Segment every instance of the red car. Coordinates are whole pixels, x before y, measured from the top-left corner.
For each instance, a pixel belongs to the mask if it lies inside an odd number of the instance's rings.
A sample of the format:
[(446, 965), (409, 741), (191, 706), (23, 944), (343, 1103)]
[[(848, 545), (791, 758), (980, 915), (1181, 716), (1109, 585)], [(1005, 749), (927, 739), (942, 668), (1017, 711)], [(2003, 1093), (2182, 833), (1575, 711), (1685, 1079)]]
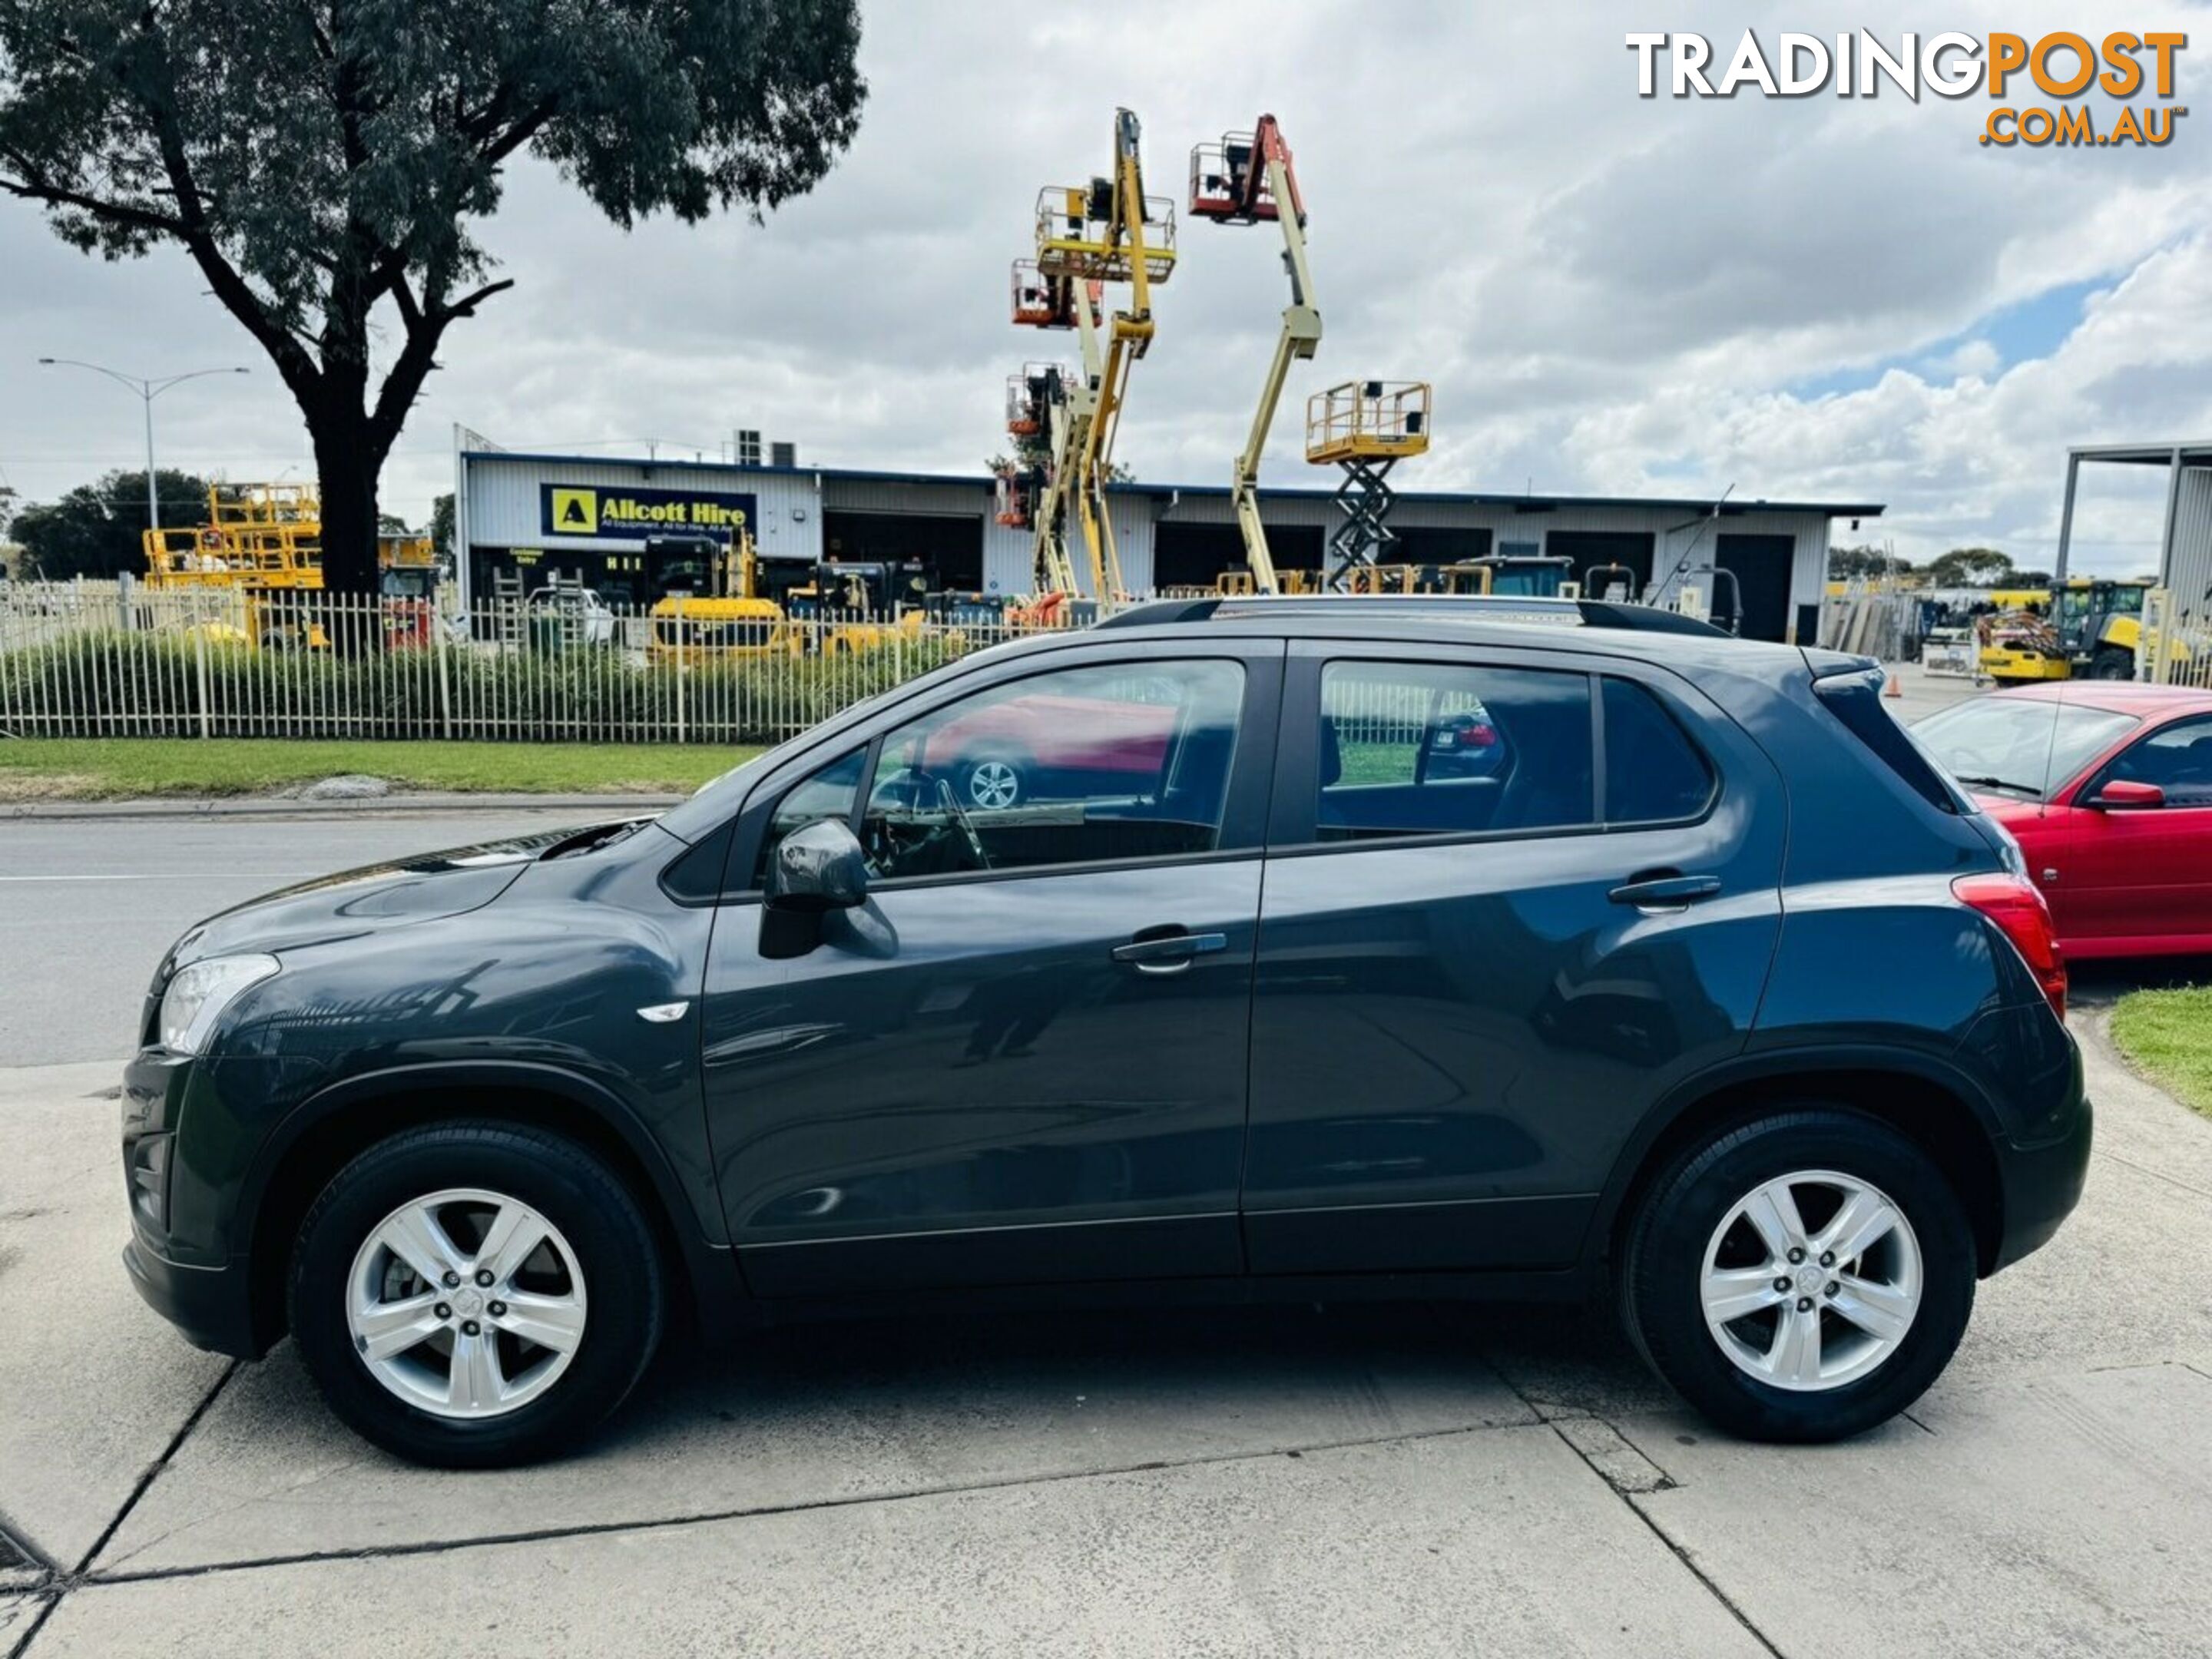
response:
[(1107, 777), (1136, 788), (1158, 783), (1180, 712), (1174, 704), (1038, 693), (1011, 698), (945, 723), (928, 738), (923, 769), (952, 779), (967, 810), (1000, 811), (1029, 802), (1033, 797), (1069, 782), (1093, 790)]
[(2212, 690), (2074, 681), (2012, 690), (1958, 703), (1914, 725), (1913, 736), (2020, 841), (2030, 876), (2047, 897), (2064, 951), (2081, 958), (2212, 952)]

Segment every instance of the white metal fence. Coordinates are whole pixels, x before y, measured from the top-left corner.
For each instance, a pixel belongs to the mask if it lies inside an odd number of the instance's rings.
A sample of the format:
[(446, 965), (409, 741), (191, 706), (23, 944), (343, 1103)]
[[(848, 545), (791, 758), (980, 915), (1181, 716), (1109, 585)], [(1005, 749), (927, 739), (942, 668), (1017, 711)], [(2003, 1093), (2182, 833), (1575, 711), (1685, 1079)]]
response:
[(2193, 611), (2176, 604), (2171, 590), (2157, 587), (2146, 594), (2142, 622), (2140, 662), (2148, 665), (2143, 676), (2156, 684), (2212, 688), (2212, 629), (2201, 609)]
[(608, 605), (574, 593), (463, 613), (436, 599), (342, 598), (317, 592), (247, 595), (231, 589), (151, 590), (129, 583), (0, 585), (0, 731), (23, 736), (367, 737), (632, 742), (769, 743), (1016, 630), (994, 607), (972, 605), (881, 617), (842, 612), (807, 618), (713, 600), (668, 601), (649, 611)]

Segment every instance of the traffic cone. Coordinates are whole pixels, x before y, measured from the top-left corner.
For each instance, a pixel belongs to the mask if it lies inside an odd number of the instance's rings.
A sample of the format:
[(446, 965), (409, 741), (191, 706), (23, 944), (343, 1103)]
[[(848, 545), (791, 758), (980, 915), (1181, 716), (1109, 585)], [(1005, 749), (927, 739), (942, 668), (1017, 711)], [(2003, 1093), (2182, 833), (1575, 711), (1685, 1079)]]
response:
[(1883, 695), (1886, 698), (1897, 699), (1903, 696), (1901, 677), (1893, 671), (1887, 675)]

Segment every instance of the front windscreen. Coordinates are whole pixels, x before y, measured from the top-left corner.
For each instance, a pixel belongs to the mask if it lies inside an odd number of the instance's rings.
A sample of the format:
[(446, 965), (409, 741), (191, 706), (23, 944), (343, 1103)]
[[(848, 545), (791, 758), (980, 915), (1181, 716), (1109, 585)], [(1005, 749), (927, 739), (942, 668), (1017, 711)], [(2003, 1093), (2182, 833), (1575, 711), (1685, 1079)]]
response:
[(1911, 729), (1922, 747), (1958, 781), (1968, 787), (2042, 798), (2063, 785), (2139, 721), (2134, 716), (2049, 699), (1995, 696), (1963, 702), (1921, 720)]

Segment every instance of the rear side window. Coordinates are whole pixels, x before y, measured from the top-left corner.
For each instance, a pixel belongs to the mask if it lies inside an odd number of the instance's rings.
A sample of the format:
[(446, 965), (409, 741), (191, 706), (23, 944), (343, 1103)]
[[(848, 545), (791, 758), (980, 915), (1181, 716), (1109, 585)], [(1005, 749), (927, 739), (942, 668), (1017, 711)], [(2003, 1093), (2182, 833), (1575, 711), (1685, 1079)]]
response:
[(1816, 696), (1842, 724), (1914, 792), (1941, 811), (1955, 814), (1960, 811), (1960, 800), (1919, 747), (1884, 708), (1881, 695), (1881, 672), (1871, 670), (1820, 678), (1814, 686)]
[(1584, 674), (1512, 668), (1340, 661), (1324, 666), (1316, 830), (1322, 842), (1585, 827), (1595, 823), (1590, 680)]
[(1711, 801), (1716, 783), (1712, 768), (1674, 718), (1649, 690), (1632, 682), (1609, 677), (1601, 681), (1606, 757), (1604, 815), (1608, 826), (1675, 822), (1700, 817)]

